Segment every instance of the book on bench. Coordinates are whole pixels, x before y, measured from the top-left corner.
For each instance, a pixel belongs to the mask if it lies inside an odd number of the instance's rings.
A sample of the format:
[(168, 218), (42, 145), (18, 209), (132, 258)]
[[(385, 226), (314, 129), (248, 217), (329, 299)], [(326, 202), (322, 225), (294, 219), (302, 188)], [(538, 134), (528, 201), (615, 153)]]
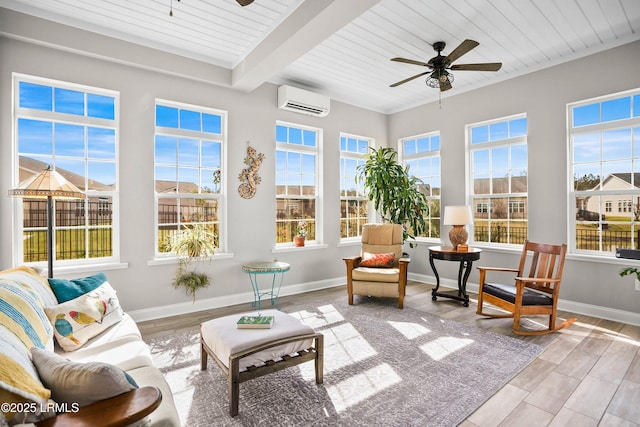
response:
[(237, 328), (244, 329), (267, 329), (272, 327), (274, 320), (274, 316), (264, 316), (256, 315), (258, 316), (250, 315), (243, 315), (237, 322)]

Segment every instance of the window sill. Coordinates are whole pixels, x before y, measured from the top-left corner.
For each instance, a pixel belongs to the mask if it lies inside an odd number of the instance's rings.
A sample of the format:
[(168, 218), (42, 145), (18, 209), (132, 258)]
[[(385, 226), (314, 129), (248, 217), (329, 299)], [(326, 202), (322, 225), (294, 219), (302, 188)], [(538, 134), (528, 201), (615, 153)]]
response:
[[(128, 262), (107, 262), (105, 263), (85, 264), (65, 266), (54, 266), (53, 269), (54, 276), (84, 274), (92, 273), (100, 271), (116, 270), (128, 268)], [(46, 272), (46, 267), (42, 270)]]
[[(169, 265), (173, 265), (178, 264), (180, 258), (172, 256), (167, 257), (155, 258), (146, 262), (148, 266)], [(212, 261), (226, 259), (230, 259), (234, 257), (234, 253), (218, 253), (208, 260)], [(207, 262), (207, 260), (203, 259), (199, 261)]]
[(329, 245), (323, 244), (305, 244), (305, 246), (297, 247), (292, 244), (291, 245), (281, 246), (276, 247), (272, 249), (272, 253), (288, 253), (292, 252), (305, 251), (321, 249), (327, 249)]

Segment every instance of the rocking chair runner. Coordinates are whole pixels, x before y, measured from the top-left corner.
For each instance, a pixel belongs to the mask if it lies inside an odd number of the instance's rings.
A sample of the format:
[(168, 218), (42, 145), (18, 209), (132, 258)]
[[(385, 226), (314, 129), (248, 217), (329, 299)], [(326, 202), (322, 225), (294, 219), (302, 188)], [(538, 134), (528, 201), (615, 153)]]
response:
[[(539, 335), (551, 333), (570, 325), (577, 319), (572, 318), (556, 325), (557, 306), (566, 252), (566, 244), (560, 245), (541, 244), (526, 241), (523, 247), (519, 268), (478, 267), (480, 273), (477, 314), (495, 318), (513, 317), (513, 330), (516, 334), (525, 335)], [(529, 315), (549, 315), (549, 329), (537, 330), (521, 330), (520, 325), (521, 317)], [(509, 272), (516, 273), (515, 284), (506, 284), (486, 283), (487, 272)], [(509, 312), (509, 314), (496, 314), (483, 312), (483, 302), (489, 303)]]

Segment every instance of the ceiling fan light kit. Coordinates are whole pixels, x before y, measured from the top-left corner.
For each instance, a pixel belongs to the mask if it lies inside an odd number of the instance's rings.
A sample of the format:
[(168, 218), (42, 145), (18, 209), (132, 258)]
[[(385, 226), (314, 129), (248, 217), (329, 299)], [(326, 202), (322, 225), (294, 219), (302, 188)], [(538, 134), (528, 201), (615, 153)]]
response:
[(428, 87), (437, 88), (442, 92), (451, 89), (455, 77), (448, 70), (477, 71), (498, 71), (503, 64), (498, 63), (460, 64), (453, 65), (453, 62), (479, 45), (479, 43), (473, 40), (466, 39), (459, 45), (447, 56), (442, 56), (441, 52), (445, 49), (446, 45), (444, 41), (434, 42), (433, 47), (438, 54), (427, 62), (419, 61), (400, 57), (392, 58), (391, 61), (400, 62), (421, 66), (429, 68), (429, 71), (423, 72), (390, 85), (390, 87), (396, 87), (422, 76), (428, 75), (425, 82)]

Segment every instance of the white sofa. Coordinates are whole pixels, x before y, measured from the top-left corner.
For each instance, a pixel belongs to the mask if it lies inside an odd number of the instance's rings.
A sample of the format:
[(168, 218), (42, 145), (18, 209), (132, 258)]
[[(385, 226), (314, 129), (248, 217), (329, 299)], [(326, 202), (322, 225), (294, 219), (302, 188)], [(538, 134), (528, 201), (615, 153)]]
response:
[[(160, 370), (154, 367), (150, 351), (141, 336), (139, 329), (130, 316), (123, 312), (119, 313), (117, 322), (73, 351), (65, 351), (53, 342), (56, 329), (55, 317), (53, 324), (47, 317), (47, 310), (58, 303), (56, 296), (46, 280), (27, 266), (0, 272), (0, 366), (0, 402), (13, 402), (13, 407), (3, 405), (2, 415), (11, 424), (37, 421), (38, 416), (32, 409), (46, 407), (42, 402), (51, 403), (50, 389), (56, 397), (55, 386), (41, 381), (40, 374), (44, 369), (33, 364), (30, 348), (37, 347), (45, 349), (50, 353), (38, 353), (56, 359), (50, 355), (52, 351), (69, 360), (68, 366), (85, 366), (106, 364), (120, 368), (140, 387), (149, 386), (155, 387), (162, 392), (162, 400), (159, 407), (136, 425), (160, 427), (181, 426), (170, 388)], [(10, 409), (28, 408), (27, 413), (14, 413)], [(34, 407), (19, 403), (39, 402)], [(0, 417), (0, 426), (4, 420)], [(40, 418), (48, 416), (40, 414)]]

